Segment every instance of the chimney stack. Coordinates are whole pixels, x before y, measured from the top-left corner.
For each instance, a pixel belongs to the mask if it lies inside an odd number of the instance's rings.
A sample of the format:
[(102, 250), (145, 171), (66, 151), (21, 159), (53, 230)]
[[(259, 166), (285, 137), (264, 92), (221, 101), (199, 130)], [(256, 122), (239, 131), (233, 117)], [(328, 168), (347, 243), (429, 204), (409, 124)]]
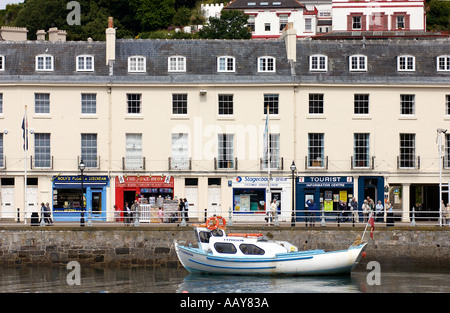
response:
[(116, 35), (116, 31), (114, 27), (113, 26), (113, 18), (109, 16), (108, 23), (108, 27), (106, 30), (106, 65), (110, 65), (110, 61), (114, 61), (115, 59), (115, 53)]

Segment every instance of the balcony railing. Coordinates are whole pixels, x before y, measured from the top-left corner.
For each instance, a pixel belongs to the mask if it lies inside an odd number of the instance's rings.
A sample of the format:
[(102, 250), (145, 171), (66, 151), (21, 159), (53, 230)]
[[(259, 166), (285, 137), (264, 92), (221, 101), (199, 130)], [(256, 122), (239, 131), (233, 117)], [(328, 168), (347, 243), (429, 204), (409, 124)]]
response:
[(328, 156), (324, 156), (326, 157), (312, 159), (307, 156), (305, 156), (305, 168), (308, 169), (328, 169)]
[(355, 160), (355, 159), (352, 155), (351, 160), (351, 169), (364, 170), (373, 170), (374, 168), (375, 160), (375, 156), (369, 157), (365, 160), (360, 160), (362, 159)]
[(33, 158), (32, 154), (30, 157), (30, 168), (33, 169), (53, 169), (54, 161), (54, 157), (52, 156), (48, 159), (43, 159)]
[[(93, 159), (84, 159), (83, 157), (83, 161), (86, 167), (86, 169), (100, 169), (100, 156), (97, 156)], [(81, 160), (81, 158), (79, 155), (77, 158), (77, 163), (76, 167), (78, 168)]]
[[(283, 170), (284, 166), (284, 160), (282, 156), (281, 158), (271, 159), (270, 162), (270, 169), (277, 170)], [(267, 170), (268, 168), (268, 160), (265, 158), (260, 158), (260, 169), (263, 170)]]
[(145, 170), (146, 168), (145, 163), (146, 165), (146, 158), (144, 157), (122, 157), (122, 170), (132, 170), (136, 171)]
[(450, 156), (448, 155), (447, 155), (443, 157), (443, 169), (450, 169)]
[(190, 158), (175, 158), (169, 157), (168, 160), (168, 166), (169, 170), (191, 170), (192, 168), (192, 159)]
[(414, 157), (405, 157), (397, 156), (397, 169), (406, 170), (416, 170), (420, 169), (420, 156)]
[(238, 168), (238, 161), (237, 157), (233, 160), (219, 160), (216, 158), (214, 158), (214, 169), (217, 170), (237, 170)]

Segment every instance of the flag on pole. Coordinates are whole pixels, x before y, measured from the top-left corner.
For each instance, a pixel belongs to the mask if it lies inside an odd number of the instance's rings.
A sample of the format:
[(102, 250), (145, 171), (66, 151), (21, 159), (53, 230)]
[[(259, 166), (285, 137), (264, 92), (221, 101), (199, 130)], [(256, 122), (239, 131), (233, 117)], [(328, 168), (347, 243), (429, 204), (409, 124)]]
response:
[(23, 148), (24, 150), (28, 150), (28, 121), (26, 117), (27, 116), (24, 116), (22, 124), (23, 134), (24, 143), (23, 144)]
[(368, 223), (371, 227), (371, 231), (370, 235), (371, 239), (373, 239), (374, 223), (373, 212), (371, 212), (370, 219), (369, 217)]

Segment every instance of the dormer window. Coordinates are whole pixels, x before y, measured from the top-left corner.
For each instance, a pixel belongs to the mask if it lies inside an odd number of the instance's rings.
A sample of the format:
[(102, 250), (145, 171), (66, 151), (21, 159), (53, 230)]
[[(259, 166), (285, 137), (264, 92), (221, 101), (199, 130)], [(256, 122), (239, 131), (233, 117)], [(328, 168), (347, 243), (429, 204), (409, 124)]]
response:
[(76, 66), (77, 66), (76, 70), (79, 71), (94, 71), (94, 57), (89, 55), (80, 55), (82, 56), (77, 56), (77, 61)]
[(276, 65), (275, 59), (274, 57), (266, 56), (258, 58), (258, 72), (275, 72), (275, 63)]
[(146, 71), (146, 58), (142, 56), (133, 56), (128, 58), (128, 72), (133, 73), (145, 73)]
[(168, 58), (168, 71), (171, 72), (186, 72), (186, 58), (183, 56), (173, 56)]
[(230, 56), (222, 56), (217, 58), (217, 71), (220, 72), (234, 72), (235, 70), (235, 58)]
[(0, 71), (4, 71), (5, 69), (5, 57), (2, 55), (0, 55)]
[(310, 56), (310, 71), (327, 71), (327, 56), (323, 55), (314, 55)]
[(415, 71), (415, 57), (413, 56), (408, 55), (404, 55), (402, 56), (398, 56), (397, 59), (397, 70), (400, 71)]
[(437, 57), (437, 71), (450, 71), (450, 55), (442, 55)]
[(349, 67), (350, 71), (367, 71), (367, 56), (363, 55), (351, 55), (349, 59)]
[(36, 56), (36, 71), (53, 71), (54, 68), (53, 63), (53, 57), (54, 56), (50, 55), (42, 54), (44, 55), (40, 55)]

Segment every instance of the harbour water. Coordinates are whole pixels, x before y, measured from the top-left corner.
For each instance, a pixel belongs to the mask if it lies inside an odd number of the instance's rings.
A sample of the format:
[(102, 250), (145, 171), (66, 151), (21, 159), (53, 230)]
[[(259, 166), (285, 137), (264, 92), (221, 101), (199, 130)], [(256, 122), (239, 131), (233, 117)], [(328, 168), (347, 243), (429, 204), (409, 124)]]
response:
[(396, 268), (380, 271), (378, 281), (374, 280), (370, 270), (358, 267), (350, 276), (312, 277), (263, 277), (191, 275), (183, 269), (169, 268), (95, 268), (81, 266), (80, 271), (80, 279), (79, 284), (68, 284), (67, 277), (71, 271), (63, 267), (0, 267), (0, 293), (187, 293), (229, 293), (233, 294), (250, 293), (396, 293), (450, 293), (450, 269), (432, 269), (408, 271)]

